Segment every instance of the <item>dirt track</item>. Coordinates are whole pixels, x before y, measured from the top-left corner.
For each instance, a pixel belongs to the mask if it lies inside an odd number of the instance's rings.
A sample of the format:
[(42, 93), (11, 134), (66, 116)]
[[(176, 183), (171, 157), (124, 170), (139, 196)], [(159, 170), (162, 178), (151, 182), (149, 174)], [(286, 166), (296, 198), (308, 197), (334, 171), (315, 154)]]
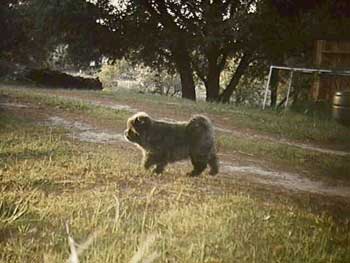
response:
[[(225, 120), (216, 119), (219, 117), (215, 116), (214, 122), (219, 122), (214, 128), (219, 132), (232, 134), (232, 136), (247, 137), (247, 139), (255, 139), (264, 140), (279, 144), (291, 146), (305, 150), (323, 153), (336, 155), (343, 156), (350, 156), (350, 152), (331, 149), (310, 144), (301, 143), (290, 141), (284, 138), (280, 139), (270, 136), (263, 135), (259, 134), (252, 134), (228, 127), (225, 126)], [(69, 96), (59, 95), (65, 99), (79, 100), (92, 105), (104, 107), (115, 110), (125, 110), (134, 113), (138, 111), (146, 111), (152, 113), (154, 109), (150, 108), (143, 104), (139, 109), (134, 107), (133, 105), (119, 104), (107, 99), (97, 99), (85, 98), (78, 96), (73, 97)], [(169, 112), (165, 110), (165, 114), (160, 114), (162, 118), (169, 119)], [(155, 114), (159, 117), (159, 111)], [(176, 118), (171, 120), (177, 120)]]
[[(221, 170), (219, 176), (225, 180), (229, 180), (233, 178), (271, 187), (283, 188), (288, 191), (320, 194), (327, 196), (341, 197), (350, 200), (350, 187), (341, 181), (337, 181), (330, 185), (322, 181), (310, 179), (301, 174), (280, 169), (276, 169), (251, 158), (247, 158), (243, 161), (236, 159), (232, 153), (219, 153), (221, 161)], [(41, 125), (58, 126), (63, 127), (68, 130), (67, 137), (84, 142), (100, 144), (124, 144), (129, 150), (134, 149), (133, 145), (126, 142), (121, 134), (124, 127), (116, 127), (110, 128), (110, 126), (83, 116), (72, 115), (62, 111), (48, 111), (41, 107), (35, 105), (9, 101), (3, 101), (0, 105), (1, 108), (6, 108), (18, 113), (18, 109), (26, 109), (27, 114), (35, 115), (38, 119), (37, 120)], [(321, 148), (310, 145), (297, 144), (286, 140), (278, 140), (271, 137), (267, 138), (264, 136), (244, 134), (240, 131), (234, 131), (230, 127), (226, 127), (221, 124), (220, 127), (216, 127), (217, 132), (229, 133), (233, 136), (244, 136), (271, 140), (280, 143), (303, 148), (304, 150), (317, 151), (329, 154), (342, 155), (347, 155), (350, 153)], [(117, 110), (125, 110), (131, 113), (138, 111), (133, 105), (121, 105), (109, 100), (79, 98), (60, 95), (65, 99), (83, 100), (84, 102)], [(153, 112), (151, 108), (146, 108), (143, 104), (141, 109), (160, 117), (167, 117), (167, 111), (163, 112), (164, 116), (160, 116), (159, 112)]]

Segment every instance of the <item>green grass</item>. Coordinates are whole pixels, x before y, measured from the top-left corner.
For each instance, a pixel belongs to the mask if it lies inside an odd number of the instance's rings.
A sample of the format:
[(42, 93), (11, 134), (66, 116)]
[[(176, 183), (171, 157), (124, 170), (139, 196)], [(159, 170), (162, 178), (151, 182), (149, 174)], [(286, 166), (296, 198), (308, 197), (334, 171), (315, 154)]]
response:
[(0, 96), (11, 97), (12, 99), (21, 101), (23, 103), (33, 103), (40, 106), (50, 107), (54, 109), (64, 110), (70, 112), (79, 112), (88, 114), (96, 118), (102, 118), (118, 122), (123, 121), (130, 115), (130, 112), (120, 109), (111, 109), (101, 106), (90, 104), (78, 99), (69, 99), (59, 96), (48, 93), (42, 93), (40, 89), (0, 89)]
[(294, 146), (287, 145), (254, 139), (247, 139), (225, 135), (220, 135), (217, 139), (219, 151), (230, 152), (236, 152), (249, 155), (257, 159), (274, 163), (283, 167), (291, 167), (295, 170), (301, 171), (306, 170), (312, 171), (313, 176), (320, 176), (323, 178), (331, 181), (336, 178), (340, 178), (350, 180), (350, 155), (343, 156), (305, 150)]
[(318, 143), (335, 143), (339, 146), (343, 146), (350, 150), (350, 129), (341, 125), (329, 118), (329, 114), (304, 114), (292, 111), (275, 111), (267, 109), (263, 111), (261, 108), (255, 108), (244, 106), (226, 105), (214, 103), (209, 103), (201, 101), (195, 102), (178, 98), (161, 96), (157, 96), (146, 94), (140, 94), (135, 92), (122, 90), (115, 93), (109, 92), (95, 94), (98, 96), (108, 97), (117, 101), (140, 101), (168, 107), (170, 102), (175, 111), (192, 112), (217, 114), (219, 116), (225, 117), (228, 122), (241, 129), (250, 129), (254, 131), (272, 135), (279, 137), (305, 141), (310, 141)]
[[(15, 86), (2, 85), (0, 94), (10, 94), (18, 96), (21, 98), (35, 98), (40, 100), (44, 97), (52, 97), (52, 93), (57, 92), (68, 96), (73, 95), (77, 95), (89, 98), (107, 98), (121, 104), (126, 104), (130, 103), (142, 106), (143, 105), (157, 109), (169, 110), (173, 112), (188, 114), (198, 113), (211, 114), (223, 118), (235, 128), (278, 137), (306, 142), (310, 142), (331, 145), (344, 149), (350, 149), (350, 129), (341, 125), (329, 118), (329, 114), (303, 114), (299, 112), (291, 111), (273, 111), (268, 109), (263, 111), (259, 108), (211, 103), (207, 103), (202, 101), (194, 102), (188, 100), (184, 100), (179, 98), (137, 93), (136, 91), (121, 89), (116, 92), (107, 91), (99, 92), (101, 91), (53, 90), (32, 88), (28, 89), (19, 88)], [(86, 104), (80, 105), (73, 101), (74, 107), (88, 107)], [(72, 103), (65, 100), (64, 104)], [(63, 100), (56, 97), (56, 100)], [(52, 103), (57, 105), (57, 101)], [(66, 105), (68, 108), (72, 106)]]
[[(296, 147), (277, 143), (257, 138), (253, 139), (223, 134), (218, 136), (218, 146), (220, 152), (242, 152), (253, 156), (258, 159), (273, 163), (281, 167), (293, 167), (292, 170), (303, 171), (304, 169), (311, 171), (313, 176), (321, 176), (331, 181), (335, 178), (350, 179), (350, 156), (340, 156), (306, 150)], [(292, 135), (305, 136), (315, 130), (318, 130), (313, 135), (323, 142), (330, 141), (337, 137), (337, 143), (343, 142), (343, 147), (347, 148), (346, 140), (350, 139), (350, 134), (349, 130), (330, 121), (322, 121), (316, 117), (314, 120), (318, 124), (308, 124), (311, 120), (309, 116), (305, 116), (288, 112), (284, 114), (279, 114), (275, 112), (264, 112), (262, 113), (255, 109), (251, 109), (241, 108), (241, 111), (235, 110), (233, 114), (235, 115), (233, 123), (244, 121), (243, 127), (246, 127), (255, 125), (255, 132), (262, 132), (269, 127), (272, 131), (277, 129), (284, 130), (288, 125)], [(50, 90), (34, 89), (13, 89), (7, 88), (0, 90), (0, 95), (8, 96), (22, 103), (26, 102), (54, 109), (59, 109), (73, 113), (84, 114), (105, 123), (112, 123), (113, 127), (124, 127), (126, 119), (132, 114), (125, 110), (116, 110), (90, 104), (78, 99), (68, 99), (55, 95), (50, 94)], [(118, 92), (118, 100), (124, 100), (120, 103), (125, 104), (132, 102), (137, 102), (157, 104), (159, 109), (163, 108), (166, 110), (168, 103), (182, 103), (174, 106), (182, 111), (186, 111), (213, 112), (220, 113), (220, 115), (230, 113), (229, 118), (233, 118), (231, 115), (233, 107), (229, 105), (208, 104), (201, 102), (196, 104), (187, 100), (183, 101), (176, 98), (157, 96), (153, 96), (145, 94), (137, 94), (127, 91)], [(107, 92), (63, 90), (59, 92), (69, 96), (70, 94), (81, 95), (90, 98), (95, 98), (104, 97), (115, 99), (117, 98), (116, 94)], [(293, 120), (299, 120), (299, 125), (291, 125), (290, 120), (288, 116), (292, 116)], [(308, 127), (302, 127), (307, 124), (313, 126), (312, 130)], [(312, 139), (312, 134), (307, 137)], [(242, 119), (236, 117), (241, 115)], [(289, 133), (284, 136), (288, 138)], [(262, 126), (259, 122), (267, 126)], [(269, 121), (265, 120), (269, 117)]]
[[(195, 179), (184, 176), (188, 167), (180, 165), (169, 169), (161, 176), (155, 176), (143, 171), (136, 163), (140, 158), (139, 153), (114, 145), (98, 145), (79, 142), (66, 138), (64, 129), (41, 126), (24, 117), (18, 118), (5, 112), (0, 113), (0, 262), (66, 262), (70, 255), (66, 225), (68, 225), (70, 237), (79, 243), (85, 243), (90, 236), (92, 243), (79, 256), (80, 262), (131, 262), (145, 262), (155, 257), (155, 262), (350, 262), (350, 229), (346, 220), (340, 222), (326, 213), (314, 214), (281, 196), (271, 194), (267, 202), (238, 190), (235, 182), (205, 176)], [(67, 110), (81, 111), (99, 115), (98, 110), (69, 104)], [(56, 101), (50, 106), (67, 105), (61, 101)], [(109, 110), (104, 117), (109, 118)], [(45, 98), (45, 104), (51, 99)]]

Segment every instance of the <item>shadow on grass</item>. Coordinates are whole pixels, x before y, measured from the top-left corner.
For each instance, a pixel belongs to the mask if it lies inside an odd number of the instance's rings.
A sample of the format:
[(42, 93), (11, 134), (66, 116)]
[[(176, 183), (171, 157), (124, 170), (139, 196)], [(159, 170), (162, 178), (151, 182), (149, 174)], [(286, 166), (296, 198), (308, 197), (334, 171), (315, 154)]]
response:
[(45, 178), (42, 178), (31, 181), (30, 186), (31, 188), (44, 192), (46, 195), (51, 194), (58, 194), (64, 191), (67, 192), (67, 191), (76, 189), (76, 185), (72, 182), (67, 182), (57, 181)]
[(7, 162), (13, 160), (30, 160), (41, 159), (44, 157), (48, 157), (53, 155), (55, 151), (51, 150), (44, 151), (36, 150), (25, 150), (21, 152), (13, 152), (9, 151), (1, 153), (0, 154), (0, 160), (6, 161)]

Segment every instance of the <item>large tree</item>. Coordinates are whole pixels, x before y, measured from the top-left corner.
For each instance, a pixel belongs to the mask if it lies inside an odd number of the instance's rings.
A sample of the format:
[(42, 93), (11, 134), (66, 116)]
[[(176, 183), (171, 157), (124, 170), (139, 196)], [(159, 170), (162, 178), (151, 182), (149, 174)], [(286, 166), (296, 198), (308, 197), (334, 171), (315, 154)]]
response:
[(0, 57), (12, 60), (18, 57), (18, 53), (22, 53), (23, 47), (27, 45), (29, 41), (28, 35), (25, 28), (29, 25), (28, 20), (26, 14), (26, 9), (27, 1), (11, 0), (4, 0), (0, 2), (0, 30), (1, 34), (0, 43)]
[[(63, 42), (68, 43), (71, 54), (79, 54), (78, 58), (90, 58), (90, 56), (103, 54), (113, 59), (127, 54), (132, 58), (140, 60), (152, 66), (159, 66), (177, 70), (180, 75), (182, 86), (182, 97), (195, 100), (194, 72), (204, 82), (207, 93), (207, 100), (227, 102), (240, 78), (244, 73), (254, 56), (254, 52), (250, 47), (253, 42), (249, 29), (251, 22), (255, 15), (254, 8), (255, 1), (211, 1), (207, 0), (189, 1), (155, 0), (123, 1), (95, 0), (97, 1), (70, 0), (53, 1), (34, 0), (33, 6), (37, 7), (38, 14), (36, 26), (45, 34), (54, 37), (56, 43)], [(233, 57), (237, 58), (238, 65), (227, 87), (220, 89), (220, 76), (228, 59)]]
[[(251, 47), (253, 43), (249, 28), (256, 13), (254, 9), (256, 1), (211, 1), (207, 0), (189, 1), (182, 0), (178, 1), (164, 0), (157, 1), (149, 0), (143, 0), (133, 2), (136, 17), (141, 14), (143, 18), (142, 21), (148, 21), (154, 28), (148, 26), (146, 32), (151, 39), (158, 39), (158, 41), (152, 41), (146, 40), (145, 45), (148, 49), (149, 44), (158, 44), (159, 54), (166, 54), (168, 60), (172, 61), (180, 74), (183, 86), (183, 96), (195, 100), (194, 91), (193, 72), (204, 82), (208, 101), (219, 101), (228, 102), (236, 86), (255, 55)], [(231, 80), (228, 85), (220, 90), (220, 76), (225, 67), (227, 60), (233, 58), (237, 58), (237, 69), (232, 75)], [(142, 28), (146, 24), (142, 22), (138, 25)]]
[[(105, 0), (32, 0), (32, 6), (36, 11), (36, 31), (42, 32), (44, 37), (54, 39), (48, 43), (68, 44), (68, 51), (73, 59), (87, 61), (103, 56), (113, 59), (125, 56), (134, 61), (140, 61), (153, 67), (159, 67), (177, 71), (181, 75), (182, 97), (196, 100), (194, 78), (195, 74), (204, 82), (208, 101), (229, 102), (231, 97), (241, 78), (251, 66), (264, 70), (269, 63), (283, 62), (285, 57), (300, 54), (307, 44), (312, 44), (312, 35), (308, 31), (317, 29), (316, 19), (307, 12), (300, 14), (299, 10), (314, 10), (315, 6), (303, 5), (303, 1), (297, 1), (297, 11), (293, 11), (295, 1), (265, 0), (192, 0), (121, 0), (117, 1)], [(226, 86), (220, 86), (220, 77), (228, 62), (234, 58), (236, 67)]]
[(123, 49), (124, 46), (119, 44), (118, 39), (119, 35), (114, 33), (112, 29), (105, 25), (100, 24), (101, 20), (109, 11), (108, 9), (101, 9), (90, 3), (84, 0), (32, 0), (29, 9), (31, 13), (35, 15), (33, 26), (36, 33), (35, 37), (37, 42), (45, 43), (45, 47), (49, 47), (52, 52), (59, 46), (65, 45), (67, 54), (70, 61), (78, 66), (83, 67), (88, 65), (92, 61), (99, 61), (103, 55), (111, 57), (120, 57), (125, 54), (127, 49)]

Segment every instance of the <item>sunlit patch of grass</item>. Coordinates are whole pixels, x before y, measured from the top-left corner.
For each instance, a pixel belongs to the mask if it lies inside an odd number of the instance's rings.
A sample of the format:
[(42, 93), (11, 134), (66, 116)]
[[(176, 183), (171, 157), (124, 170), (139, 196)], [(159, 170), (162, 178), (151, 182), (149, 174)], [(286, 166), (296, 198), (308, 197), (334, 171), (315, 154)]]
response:
[(210, 200), (205, 203), (181, 208), (174, 207), (162, 215), (159, 223), (162, 227), (163, 240), (170, 255), (182, 262), (314, 262), (320, 260), (326, 262), (346, 262), (350, 256), (347, 250), (350, 236), (348, 232), (341, 232), (346, 229), (338, 228), (329, 217), (319, 217), (290, 208), (273, 206), (266, 204), (259, 204), (251, 199), (244, 196), (218, 198), (214, 200)]
[(124, 121), (131, 113), (127, 111), (122, 109), (112, 109), (97, 105), (92, 104), (82, 100), (72, 98), (70, 99), (44, 92), (43, 94), (42, 90), (34, 89), (36, 90), (22, 89), (6, 89), (2, 88), (4, 89), (0, 89), (0, 95), (10, 96), (13, 99), (17, 100), (21, 100), (21, 102), (34, 103), (38, 106), (46, 106), (71, 112), (83, 112), (97, 118), (103, 118), (116, 121)]
[[(24, 237), (18, 237), (6, 245), (18, 247), (10, 253), (15, 262), (25, 258), (24, 252), (28, 253), (27, 258), (35, 260), (43, 256), (57, 262), (62, 262), (70, 256), (67, 251), (68, 243), (64, 223), (66, 219), (70, 227), (71, 234), (79, 244), (84, 243), (92, 233), (95, 237), (90, 246), (80, 256), (80, 261), (107, 262), (128, 262), (136, 257), (139, 250), (145, 249), (150, 251), (137, 256), (151, 257), (156, 254), (159, 262), (169, 261), (190, 262), (230, 262), (234, 261), (245, 262), (313, 262), (319, 259), (324, 261), (345, 262), (349, 259), (348, 247), (350, 239), (348, 229), (337, 225), (327, 216), (317, 216), (289, 207), (276, 207), (272, 205), (260, 204), (246, 196), (232, 196), (207, 199), (186, 205), (176, 202), (160, 200), (158, 195), (154, 195), (147, 201), (135, 199), (124, 199), (118, 203), (111, 196), (112, 192), (105, 193), (97, 191), (67, 194), (61, 199), (52, 197), (48, 200), (37, 202), (38, 209), (47, 221), (41, 228), (41, 236), (36, 238), (36, 243), (18, 242)], [(147, 248), (143, 243), (146, 235), (152, 235), (155, 240)], [(163, 204), (158, 210), (146, 208), (154, 202)]]

